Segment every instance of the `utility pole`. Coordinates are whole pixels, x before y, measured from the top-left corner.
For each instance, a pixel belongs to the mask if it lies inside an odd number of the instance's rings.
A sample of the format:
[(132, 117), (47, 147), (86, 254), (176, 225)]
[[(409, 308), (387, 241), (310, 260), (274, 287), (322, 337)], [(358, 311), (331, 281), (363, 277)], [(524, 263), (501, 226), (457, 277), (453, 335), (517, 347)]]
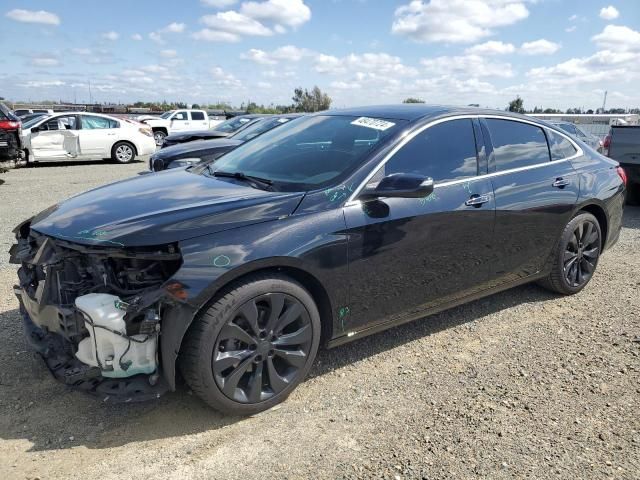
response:
[(602, 112), (600, 113), (605, 113), (606, 104), (607, 94), (609, 92), (605, 91), (604, 93), (604, 97), (602, 107)]
[(88, 82), (89, 94), (89, 103), (91, 106), (93, 102), (92, 97), (91, 86), (91, 82), (89, 78)]

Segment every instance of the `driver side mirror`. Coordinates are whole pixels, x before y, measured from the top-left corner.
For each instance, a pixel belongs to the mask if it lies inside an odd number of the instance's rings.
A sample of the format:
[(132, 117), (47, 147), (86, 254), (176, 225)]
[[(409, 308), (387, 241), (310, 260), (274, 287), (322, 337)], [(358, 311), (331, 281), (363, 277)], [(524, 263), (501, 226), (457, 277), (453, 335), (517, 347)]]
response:
[(434, 182), (432, 178), (416, 174), (400, 173), (396, 173), (387, 176), (382, 179), (375, 188), (370, 189), (368, 188), (363, 190), (359, 197), (364, 200), (382, 197), (409, 198), (421, 198), (430, 195), (434, 189)]

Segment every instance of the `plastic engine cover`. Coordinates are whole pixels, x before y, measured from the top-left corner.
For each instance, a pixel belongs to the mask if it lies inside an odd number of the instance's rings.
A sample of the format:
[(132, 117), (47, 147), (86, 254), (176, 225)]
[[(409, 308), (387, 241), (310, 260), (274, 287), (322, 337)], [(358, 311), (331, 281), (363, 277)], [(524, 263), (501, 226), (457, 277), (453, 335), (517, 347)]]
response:
[(157, 370), (157, 335), (134, 335), (129, 338), (126, 334), (126, 325), (124, 319), (125, 312), (116, 306), (121, 300), (115, 295), (91, 293), (76, 298), (75, 305), (83, 314), (85, 318), (85, 325), (89, 333), (88, 337), (79, 342), (76, 357), (83, 363), (100, 368), (104, 377), (118, 378), (127, 377), (139, 374), (150, 374)]

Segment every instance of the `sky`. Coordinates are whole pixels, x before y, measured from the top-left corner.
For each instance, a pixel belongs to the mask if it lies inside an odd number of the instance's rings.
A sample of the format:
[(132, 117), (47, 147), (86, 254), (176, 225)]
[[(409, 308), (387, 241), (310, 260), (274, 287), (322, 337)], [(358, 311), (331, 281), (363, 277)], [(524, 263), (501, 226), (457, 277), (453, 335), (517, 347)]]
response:
[(402, 102), (406, 97), (418, 97), (430, 103), (459, 105), (474, 104), (502, 109), (519, 94), (527, 107), (598, 109), (607, 90), (607, 107), (640, 107), (640, 0), (183, 0), (179, 2), (160, 0), (3, 0), (0, 5), (0, 96), (15, 101), (55, 100), (93, 102), (178, 101), (187, 103), (254, 102), (265, 104), (290, 104), (294, 88), (318, 86), (332, 97), (334, 107)]

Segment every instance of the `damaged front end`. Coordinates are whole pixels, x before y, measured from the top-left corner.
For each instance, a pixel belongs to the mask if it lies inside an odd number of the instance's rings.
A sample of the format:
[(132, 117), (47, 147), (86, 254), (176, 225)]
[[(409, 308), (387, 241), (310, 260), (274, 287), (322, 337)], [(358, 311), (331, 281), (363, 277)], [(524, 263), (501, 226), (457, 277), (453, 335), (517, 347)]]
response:
[(68, 385), (103, 397), (105, 401), (132, 401), (156, 398), (170, 388), (161, 373), (158, 349), (162, 312), (176, 302), (167, 292), (166, 283), (181, 266), (181, 254), (175, 244), (145, 248), (84, 245), (43, 235), (31, 229), (28, 221), (15, 228), (17, 242), (10, 250), (11, 262), (21, 265), (18, 271), (19, 285), (15, 286), (27, 339), (40, 354), (55, 377)]

